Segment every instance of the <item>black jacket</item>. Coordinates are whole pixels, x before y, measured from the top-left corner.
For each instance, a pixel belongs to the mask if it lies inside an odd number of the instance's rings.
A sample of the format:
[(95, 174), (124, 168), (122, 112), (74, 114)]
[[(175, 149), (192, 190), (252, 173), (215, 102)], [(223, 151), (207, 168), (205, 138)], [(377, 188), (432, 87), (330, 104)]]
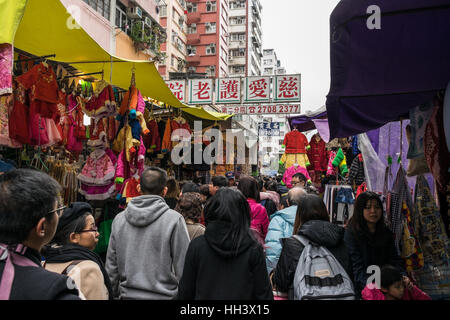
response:
[(366, 286), (366, 282), (370, 274), (367, 274), (367, 267), (373, 265), (381, 267), (386, 264), (393, 265), (403, 272), (405, 269), (404, 261), (397, 255), (392, 232), (385, 227), (379, 228), (373, 235), (366, 231), (359, 232), (357, 238), (351, 229), (347, 227), (344, 238), (345, 243), (350, 256), (354, 280), (355, 288), (359, 294)]
[[(297, 234), (304, 236), (310, 240), (320, 245), (325, 247), (330, 251), (343, 267), (350, 277), (352, 278), (350, 260), (344, 242), (344, 234), (345, 230), (341, 227), (326, 221), (315, 220), (311, 220), (302, 225)], [(298, 262), (303, 251), (304, 247), (299, 241), (292, 237), (281, 239), (283, 246), (280, 257), (274, 272), (272, 280), (278, 291), (283, 292), (287, 292), (289, 299), (293, 299), (293, 282)]]
[[(20, 266), (14, 265), (15, 274), (11, 289), (10, 300), (79, 300), (77, 289), (69, 289), (68, 284), (73, 282), (66, 276), (48, 271), (41, 267), (40, 263), (41, 259), (40, 254), (35, 250), (28, 248), (24, 255), (31, 260), (36, 263), (37, 267), (27, 266)], [(5, 265), (5, 261), (0, 261), (0, 278), (2, 277)]]
[(206, 228), (205, 234), (191, 241), (186, 256), (183, 274), (179, 284), (178, 299), (184, 300), (273, 300), (272, 290), (266, 269), (265, 256), (262, 248), (249, 234), (243, 241), (236, 253), (232, 248), (232, 238), (226, 235), (230, 227), (230, 223), (219, 221), (209, 222)]

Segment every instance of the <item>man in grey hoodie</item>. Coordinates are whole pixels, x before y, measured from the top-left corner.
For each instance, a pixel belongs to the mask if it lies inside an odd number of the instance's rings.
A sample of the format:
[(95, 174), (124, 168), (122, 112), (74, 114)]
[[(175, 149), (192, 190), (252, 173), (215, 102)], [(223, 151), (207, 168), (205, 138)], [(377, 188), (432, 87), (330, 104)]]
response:
[(114, 220), (106, 259), (106, 269), (109, 275), (113, 289), (115, 298), (124, 299), (171, 299), (176, 298), (178, 291), (178, 284), (183, 272), (185, 257), (190, 241), (184, 218), (177, 212), (169, 208), (164, 199), (167, 189), (167, 175), (165, 171), (159, 168), (152, 167), (145, 170), (141, 176), (139, 188), (143, 195), (132, 199), (125, 210), (117, 215)]

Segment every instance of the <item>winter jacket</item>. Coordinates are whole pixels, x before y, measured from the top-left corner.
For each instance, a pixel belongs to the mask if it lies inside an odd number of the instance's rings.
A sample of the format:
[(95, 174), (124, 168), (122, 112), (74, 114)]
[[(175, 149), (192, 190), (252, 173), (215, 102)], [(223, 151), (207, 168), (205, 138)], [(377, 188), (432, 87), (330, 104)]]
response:
[(307, 181), (311, 181), (310, 175), (309, 174), (305, 167), (299, 166), (295, 166), (295, 165), (290, 167), (284, 172), (283, 177), (283, 181), (288, 188), (292, 188), (292, 183), (291, 185), (292, 177), (297, 173), (301, 173), (306, 177)]
[(127, 209), (116, 216), (113, 222), (111, 235), (106, 260), (106, 269), (110, 277), (115, 297), (122, 299), (172, 299), (177, 295), (178, 283), (182, 275), (185, 256), (190, 240), (184, 219), (179, 213), (170, 209), (162, 197), (154, 195), (144, 195), (132, 199), (129, 203)]
[(212, 221), (208, 224), (204, 235), (198, 237), (191, 241), (186, 257), (183, 275), (180, 281), (179, 290), (179, 300), (272, 300), (273, 296), (271, 287), (265, 265), (263, 248), (248, 234), (243, 240), (237, 251), (232, 249), (233, 239), (228, 232), (231, 226), (229, 222), (219, 221)]
[(385, 227), (379, 229), (372, 236), (368, 231), (364, 232), (360, 232), (357, 238), (351, 228), (347, 227), (344, 238), (345, 244), (349, 253), (356, 292), (360, 293), (366, 285), (367, 280), (369, 276), (367, 272), (367, 267), (374, 265), (381, 267), (386, 264), (392, 265), (400, 270), (405, 270), (404, 261), (397, 255), (392, 232)]
[(307, 151), (306, 150), (310, 148), (309, 145), (308, 141), (305, 135), (297, 130), (295, 129), (292, 131), (287, 133), (283, 141), (283, 145), (286, 147), (285, 153), (290, 154), (303, 153), (304, 155)]
[(358, 186), (360, 185), (365, 181), (365, 177), (364, 166), (362, 156), (360, 153), (358, 156), (354, 158), (351, 164), (350, 170), (349, 173), (349, 179), (350, 185), (356, 184), (354, 185)]
[(267, 234), (269, 223), (269, 219), (265, 208), (259, 203), (258, 203), (253, 199), (248, 198), (250, 199), (247, 200), (250, 207), (251, 223), (250, 229), (251, 228), (255, 230), (256, 230), (261, 238), (261, 239), (265, 239), (265, 238)]
[(283, 238), (287, 238), (292, 236), (294, 223), (297, 209), (297, 206), (290, 206), (273, 214), (270, 221), (267, 234), (265, 239), (266, 251), (266, 260), (267, 270), (269, 274), (276, 266), (282, 249), (281, 240)]
[[(301, 226), (298, 234), (304, 236), (310, 240), (328, 249), (340, 263), (351, 278), (351, 269), (350, 260), (343, 240), (345, 232), (343, 228), (327, 221), (315, 220), (311, 220)], [(279, 292), (288, 292), (289, 299), (293, 299), (293, 285), (294, 277), (298, 262), (304, 247), (299, 241), (292, 237), (282, 239), (283, 248), (272, 279), (273, 283)]]
[[(401, 300), (432, 300), (429, 296), (414, 285), (413, 286), (409, 291), (406, 287), (404, 293), (404, 294)], [(363, 300), (386, 300), (384, 295), (381, 290), (376, 288), (371, 289), (367, 285), (362, 292), (362, 296)]]
[[(328, 159), (325, 145), (325, 141), (321, 139), (320, 135), (316, 134), (311, 138), (310, 143), (311, 148), (307, 152), (308, 158), (311, 164), (308, 168), (309, 170), (322, 171), (327, 171), (327, 163)], [(315, 140), (318, 135), (319, 140)]]
[[(14, 278), (11, 289), (10, 296), (10, 300), (79, 300), (78, 291), (77, 289), (70, 289), (67, 284), (73, 282), (66, 276), (45, 270), (41, 265), (41, 257), (38, 251), (37, 251), (28, 247), (23, 255), (37, 265), (35, 266), (22, 266), (14, 265)], [(5, 261), (0, 261), (0, 280), (4, 275)]]

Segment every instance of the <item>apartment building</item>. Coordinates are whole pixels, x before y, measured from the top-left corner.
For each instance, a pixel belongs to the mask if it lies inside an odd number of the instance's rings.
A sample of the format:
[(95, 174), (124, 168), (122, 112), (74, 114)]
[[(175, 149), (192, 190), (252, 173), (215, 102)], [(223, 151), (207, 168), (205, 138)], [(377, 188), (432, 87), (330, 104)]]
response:
[(187, 60), (188, 72), (199, 73), (205, 73), (211, 77), (224, 77), (228, 76), (228, 45), (227, 41), (228, 31), (228, 8), (229, 4), (228, 0), (213, 0), (209, 1), (199, 0), (189, 0), (187, 3)]
[(281, 67), (281, 62), (278, 58), (276, 53), (274, 49), (264, 49), (263, 52), (263, 74), (266, 75), (271, 75), (286, 74), (286, 69), (283, 67)]
[(158, 67), (159, 72), (165, 80), (170, 80), (170, 72), (187, 72), (187, 63), (186, 59), (187, 53), (187, 4), (185, 0), (160, 0), (159, 7), (160, 11), (159, 14), (161, 26), (166, 29), (167, 37), (167, 41), (161, 44), (161, 51), (164, 55), (162, 60)]
[(262, 7), (259, 0), (230, 0), (229, 5), (229, 35), (228, 39), (229, 49), (229, 72), (230, 76), (245, 76), (262, 75), (262, 40), (261, 13)]
[(70, 8), (77, 15), (77, 19), (81, 26), (98, 44), (112, 55), (132, 60), (152, 60), (160, 58), (160, 44), (165, 38), (165, 31), (159, 23), (159, 9), (156, 0), (61, 0), (66, 8)]

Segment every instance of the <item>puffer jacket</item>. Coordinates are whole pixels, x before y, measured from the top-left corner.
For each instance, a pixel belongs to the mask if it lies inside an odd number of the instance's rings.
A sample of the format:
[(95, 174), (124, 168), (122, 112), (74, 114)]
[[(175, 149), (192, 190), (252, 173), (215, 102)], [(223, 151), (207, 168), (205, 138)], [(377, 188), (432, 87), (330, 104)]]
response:
[[(344, 228), (331, 223), (327, 221), (315, 220), (311, 220), (301, 226), (297, 234), (303, 236), (316, 243), (327, 248), (339, 262), (351, 278), (351, 269), (350, 260), (344, 242)], [(274, 285), (279, 292), (288, 292), (288, 297), (291, 301), (294, 296), (293, 285), (294, 277), (299, 259), (303, 251), (304, 247), (299, 241), (292, 237), (282, 239), (283, 248), (278, 262), (274, 272), (272, 280)]]
[(251, 223), (251, 229), (253, 229), (257, 231), (262, 240), (264, 240), (268, 232), (269, 220), (266, 210), (260, 203), (258, 203), (253, 199), (248, 198), (250, 199), (247, 200), (250, 207)]
[(291, 236), (293, 232), (293, 225), (294, 225), (297, 208), (297, 206), (292, 206), (276, 212), (272, 216), (269, 225), (267, 234), (265, 239), (266, 251), (266, 260), (267, 270), (269, 274), (276, 266), (281, 253), (282, 247), (280, 240)]

